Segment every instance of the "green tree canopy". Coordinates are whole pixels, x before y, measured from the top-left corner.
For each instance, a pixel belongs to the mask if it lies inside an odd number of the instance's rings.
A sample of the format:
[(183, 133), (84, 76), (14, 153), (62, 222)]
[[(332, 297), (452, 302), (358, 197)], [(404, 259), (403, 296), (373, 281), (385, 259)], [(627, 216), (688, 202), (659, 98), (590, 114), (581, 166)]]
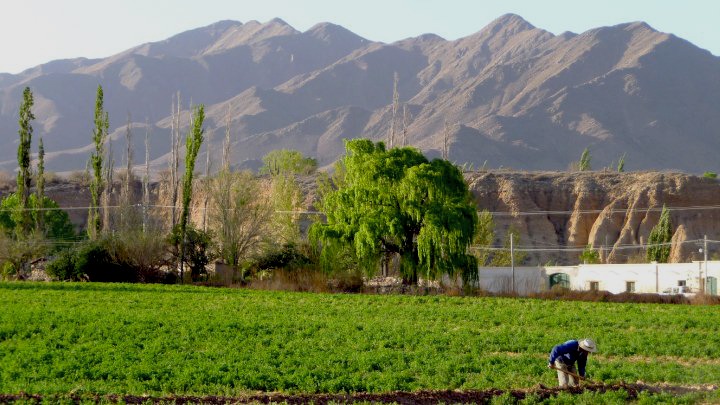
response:
[(270, 174), (272, 178), (271, 197), (275, 212), (273, 222), (275, 237), (284, 244), (294, 244), (300, 239), (301, 233), (299, 225), (300, 217), (292, 212), (302, 209), (302, 191), (295, 176), (313, 173), (317, 167), (315, 159), (304, 157), (300, 151), (282, 149), (272, 151), (263, 157), (264, 166), (259, 171), (263, 174)]
[(89, 210), (88, 223), (87, 229), (88, 235), (92, 240), (96, 239), (101, 229), (101, 219), (99, 213), (100, 198), (103, 193), (105, 185), (103, 181), (103, 175), (105, 148), (109, 131), (109, 118), (108, 114), (104, 109), (104, 93), (101, 85), (97, 86), (94, 118), (94, 126), (92, 138), (95, 148), (91, 154), (89, 164), (92, 169), (92, 177), (89, 185), (91, 196), (91, 206)]
[[(520, 242), (520, 232), (514, 225), (510, 225), (505, 235), (503, 242), (503, 248), (494, 252), (491, 261), (491, 266), (502, 267), (511, 266), (512, 262), (516, 265), (522, 264), (527, 257), (527, 253), (516, 248)], [(511, 252), (511, 241), (512, 239), (512, 244), (515, 248), (513, 252)]]
[(579, 259), (586, 264), (600, 264), (600, 257), (599, 252), (592, 247), (589, 243), (580, 255), (579, 254)]
[(20, 106), (19, 115), (19, 139), (17, 155), (18, 164), (17, 185), (17, 193), (20, 197), (19, 206), (23, 208), (18, 219), (18, 226), (17, 230), (19, 234), (27, 234), (30, 230), (30, 219), (28, 213), (24, 208), (29, 207), (29, 201), (31, 181), (30, 154), (31, 145), (33, 130), (31, 123), (35, 118), (32, 109), (34, 103), (33, 94), (28, 86), (24, 88), (23, 95), (23, 100)]
[(647, 260), (652, 261), (656, 261), (659, 263), (667, 263), (669, 259), (671, 250), (670, 241), (671, 243), (673, 232), (669, 211), (664, 204), (663, 207), (658, 224), (652, 229), (648, 239)]
[(381, 263), (398, 254), (400, 260), (400, 270), (405, 282), (416, 282), (419, 275), (434, 279), (446, 273), (451, 276), (460, 275), (466, 282), (477, 277), (476, 258), (466, 253), (474, 235), (477, 222), (476, 208), (460, 170), (448, 161), (437, 159), (430, 162), (416, 149), (408, 147), (386, 150), (382, 142), (374, 143), (369, 140), (359, 139), (346, 142), (346, 154), (343, 160), (345, 175), (337, 189), (326, 194), (322, 203), (327, 217), (327, 224), (315, 223), (311, 230), (311, 238), (323, 244), (322, 259), (332, 259), (332, 253), (351, 246), (361, 265), (368, 273), (373, 273)]
[(294, 150), (281, 149), (279, 150), (273, 150), (263, 157), (263, 167), (259, 170), (263, 174), (269, 174), (275, 176), (281, 174), (311, 174), (317, 168), (317, 164), (316, 160), (312, 158), (304, 157), (301, 152)]
[(484, 267), (488, 262), (492, 255), (492, 250), (490, 249), (494, 243), (495, 235), (495, 226), (492, 213), (485, 209), (478, 214), (478, 224), (473, 242), (476, 247), (473, 251), (474, 256), (476, 257), (479, 265)]
[[(44, 226), (46, 230), (46, 236), (49, 240), (54, 241), (73, 240), (76, 236), (75, 231), (67, 213), (61, 209), (55, 201), (45, 196), (42, 204), (38, 204), (38, 198), (36, 194), (29, 195), (29, 210), (20, 210), (20, 198), (16, 193), (12, 193), (0, 201), (0, 228), (8, 232), (16, 228), (22, 216), (22, 211), (28, 211), (30, 214), (31, 223), (36, 224), (39, 219), (39, 213), (43, 212)], [(40, 211), (36, 209), (41, 207), (46, 211)]]
[(578, 169), (581, 171), (587, 171), (591, 170), (591, 157), (590, 152), (588, 148), (585, 148), (582, 153), (580, 159), (578, 163)]

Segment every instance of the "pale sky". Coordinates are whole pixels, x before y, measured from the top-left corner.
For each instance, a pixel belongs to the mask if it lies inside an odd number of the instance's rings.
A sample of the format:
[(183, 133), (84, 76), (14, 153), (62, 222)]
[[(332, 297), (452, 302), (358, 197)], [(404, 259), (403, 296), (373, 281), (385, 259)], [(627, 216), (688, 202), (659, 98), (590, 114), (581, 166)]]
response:
[(319, 22), (331, 22), (340, 25), (372, 41), (390, 42), (425, 33), (434, 33), (451, 40), (475, 33), (494, 19), (506, 13), (518, 14), (535, 26), (557, 34), (567, 31), (580, 33), (592, 28), (634, 21), (644, 21), (660, 31), (674, 34), (720, 56), (720, 0), (502, 0), (252, 0), (0, 0), (0, 72), (18, 73), (23, 70), (52, 60), (79, 57), (106, 57), (143, 43), (162, 40), (180, 32), (228, 19), (244, 22), (255, 20), (265, 22), (277, 16), (302, 32)]

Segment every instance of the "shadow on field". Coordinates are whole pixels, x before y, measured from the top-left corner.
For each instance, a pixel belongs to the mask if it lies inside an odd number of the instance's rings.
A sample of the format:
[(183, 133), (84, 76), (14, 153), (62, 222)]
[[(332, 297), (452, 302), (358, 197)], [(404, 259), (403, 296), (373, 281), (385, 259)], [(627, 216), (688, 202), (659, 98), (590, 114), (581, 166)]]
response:
[(122, 283), (69, 282), (38, 282), (18, 281), (0, 282), (0, 290), (28, 290), (71, 291), (83, 291), (102, 292), (106, 293), (111, 292), (122, 292), (145, 293), (156, 295), (161, 294), (208, 294), (217, 290), (210, 288), (186, 288), (191, 285), (142, 284)]
[(97, 403), (154, 404), (164, 403), (183, 404), (221, 404), (272, 403), (305, 404), (354, 403), (359, 402), (368, 403), (427, 404), (450, 403), (465, 403), (488, 404), (496, 397), (505, 396), (518, 401), (528, 398), (540, 401), (554, 397), (561, 393), (575, 395), (590, 393), (624, 392), (627, 401), (636, 400), (641, 392), (652, 394), (669, 394), (674, 396), (697, 393), (707, 393), (718, 390), (716, 385), (700, 386), (651, 385), (639, 382), (634, 384), (620, 384), (608, 385), (602, 384), (565, 388), (552, 388), (541, 386), (524, 390), (503, 390), (497, 389), (458, 391), (430, 391), (374, 393), (330, 394), (256, 394), (239, 397), (201, 396), (175, 396), (159, 397), (122, 395), (86, 395), (48, 396), (24, 394), (10, 395), (0, 395), (0, 403), (22, 402), (27, 403), (43, 403), (66, 400), (78, 403), (93, 402)]

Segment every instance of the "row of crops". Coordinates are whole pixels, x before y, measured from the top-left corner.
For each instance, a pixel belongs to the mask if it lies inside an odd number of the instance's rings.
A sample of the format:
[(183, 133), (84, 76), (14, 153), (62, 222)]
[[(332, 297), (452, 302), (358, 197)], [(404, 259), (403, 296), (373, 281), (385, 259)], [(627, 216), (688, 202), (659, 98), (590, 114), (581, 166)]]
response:
[(422, 389), (454, 389), (519, 388), (555, 384), (555, 374), (546, 368), (547, 354), (553, 345), (568, 339), (589, 336), (598, 341), (599, 353), (589, 359), (589, 377), (606, 382), (665, 382), (675, 384), (702, 384), (720, 381), (720, 326), (714, 306), (592, 303), (524, 299), (429, 296), (342, 295), (274, 292), (180, 286), (69, 283), (0, 283), (0, 393), (24, 392), (46, 394), (72, 393), (178, 395), (238, 395), (252, 391), (278, 391), (287, 393), (412, 391)]

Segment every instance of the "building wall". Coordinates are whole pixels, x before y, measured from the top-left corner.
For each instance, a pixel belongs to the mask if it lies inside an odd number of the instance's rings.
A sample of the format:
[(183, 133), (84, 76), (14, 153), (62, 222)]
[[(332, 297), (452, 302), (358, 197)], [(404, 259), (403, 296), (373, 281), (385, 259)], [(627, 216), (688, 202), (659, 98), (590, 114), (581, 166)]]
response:
[[(627, 282), (634, 282), (634, 293), (659, 293), (683, 283), (694, 291), (699, 291), (701, 283), (705, 283), (707, 276), (720, 278), (720, 261), (695, 261), (690, 263), (632, 264), (594, 264), (573, 266), (515, 267), (515, 292), (521, 295), (548, 290), (552, 274), (562, 273), (568, 276), (570, 288), (574, 290), (590, 290), (593, 282), (597, 283), (597, 289), (617, 293), (626, 292)], [(484, 267), (479, 269), (479, 280), (480, 288), (493, 293), (506, 293), (512, 291), (512, 269), (508, 267)], [(707, 264), (707, 275), (705, 270)]]

